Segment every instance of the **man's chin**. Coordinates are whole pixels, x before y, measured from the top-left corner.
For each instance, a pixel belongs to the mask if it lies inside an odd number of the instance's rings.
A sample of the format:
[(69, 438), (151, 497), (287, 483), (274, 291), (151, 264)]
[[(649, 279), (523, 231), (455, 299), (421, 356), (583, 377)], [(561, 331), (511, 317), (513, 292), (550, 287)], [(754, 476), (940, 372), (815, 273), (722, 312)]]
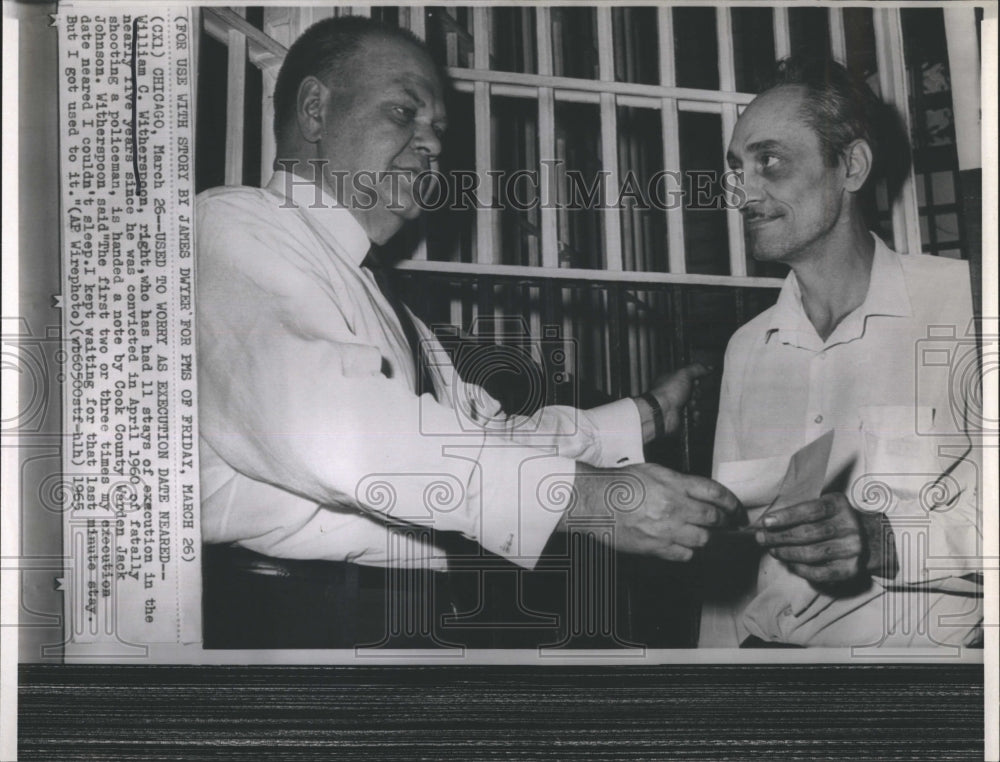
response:
[(362, 226), (372, 242), (380, 245), (385, 243), (395, 235), (404, 226), (406, 219), (401, 215), (402, 209), (390, 209), (380, 204), (377, 208), (371, 209), (361, 214), (355, 214), (356, 218)]
[(756, 261), (765, 262), (777, 261), (781, 260), (785, 252), (783, 246), (772, 240), (768, 240), (762, 236), (749, 235), (748, 248), (751, 255)]

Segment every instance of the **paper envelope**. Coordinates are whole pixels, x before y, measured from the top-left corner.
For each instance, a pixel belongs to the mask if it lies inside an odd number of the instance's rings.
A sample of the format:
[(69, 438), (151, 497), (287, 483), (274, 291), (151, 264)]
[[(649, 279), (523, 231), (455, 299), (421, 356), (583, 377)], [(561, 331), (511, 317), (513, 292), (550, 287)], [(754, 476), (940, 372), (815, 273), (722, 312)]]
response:
[(819, 498), (824, 486), (834, 434), (831, 430), (804, 446), (789, 458), (785, 456), (719, 463), (715, 479), (729, 488), (741, 501), (747, 509), (749, 524), (731, 531), (746, 533), (756, 531), (764, 515), (771, 511)]
[[(728, 487), (747, 507), (749, 525), (729, 531), (740, 534), (750, 534), (760, 527), (763, 516), (771, 511), (818, 498), (822, 496), (834, 434), (832, 429), (801, 448), (789, 458), (785, 456), (719, 464), (715, 476), (716, 480)], [(783, 563), (766, 554), (762, 557), (758, 575), (758, 590), (775, 605), (790, 605), (794, 614), (799, 615), (813, 602), (818, 594), (808, 582), (790, 572)]]

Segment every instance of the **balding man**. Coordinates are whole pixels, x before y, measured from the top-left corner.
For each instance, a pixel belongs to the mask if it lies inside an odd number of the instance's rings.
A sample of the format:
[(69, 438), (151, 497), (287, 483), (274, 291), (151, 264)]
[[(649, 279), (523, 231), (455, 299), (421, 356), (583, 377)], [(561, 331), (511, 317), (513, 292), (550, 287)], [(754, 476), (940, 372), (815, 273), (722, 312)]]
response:
[(728, 150), (728, 164), (742, 174), (743, 213), (751, 252), (757, 260), (786, 263), (791, 269), (775, 305), (736, 332), (727, 349), (714, 456), (716, 476), (736, 488), (736, 477), (780, 480), (792, 453), (827, 432), (835, 432), (821, 498), (751, 515), (758, 549), (745, 569), (723, 566), (720, 574), (729, 584), (706, 601), (700, 641), (702, 646), (921, 646), (968, 643), (974, 639), (981, 610), (976, 572), (980, 552), (977, 491), (965, 396), (975, 394), (975, 374), (963, 388), (925, 362), (921, 349), (931, 336), (954, 336), (941, 347), (974, 362), (974, 346), (962, 342), (973, 319), (967, 263), (937, 257), (896, 254), (867, 229), (864, 201), (880, 178), (897, 188), (908, 168), (907, 140), (896, 115), (836, 62), (791, 58), (780, 65), (775, 82), (748, 106), (737, 122)]

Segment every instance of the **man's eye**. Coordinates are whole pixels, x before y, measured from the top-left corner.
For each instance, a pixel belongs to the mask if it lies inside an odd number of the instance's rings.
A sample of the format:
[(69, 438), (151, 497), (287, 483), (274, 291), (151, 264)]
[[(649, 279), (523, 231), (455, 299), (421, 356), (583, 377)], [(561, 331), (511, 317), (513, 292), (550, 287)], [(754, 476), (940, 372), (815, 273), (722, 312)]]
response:
[(409, 121), (413, 119), (416, 113), (414, 109), (403, 106), (396, 106), (391, 109), (393, 114), (399, 121)]
[(760, 164), (763, 169), (772, 169), (778, 164), (779, 160), (777, 156), (769, 154), (765, 154), (761, 156)]

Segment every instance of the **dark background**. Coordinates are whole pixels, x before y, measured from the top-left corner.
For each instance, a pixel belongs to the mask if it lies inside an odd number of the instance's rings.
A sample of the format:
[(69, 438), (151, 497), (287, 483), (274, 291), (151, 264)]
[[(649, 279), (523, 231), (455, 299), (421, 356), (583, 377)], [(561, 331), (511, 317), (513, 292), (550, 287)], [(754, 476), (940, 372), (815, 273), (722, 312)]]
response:
[(639, 760), (983, 760), (982, 667), (952, 664), (917, 666), (760, 666), (400, 668), (267, 667), (247, 668), (26, 667), (21, 672), (19, 753), (22, 760), (76, 761), (329, 760)]

